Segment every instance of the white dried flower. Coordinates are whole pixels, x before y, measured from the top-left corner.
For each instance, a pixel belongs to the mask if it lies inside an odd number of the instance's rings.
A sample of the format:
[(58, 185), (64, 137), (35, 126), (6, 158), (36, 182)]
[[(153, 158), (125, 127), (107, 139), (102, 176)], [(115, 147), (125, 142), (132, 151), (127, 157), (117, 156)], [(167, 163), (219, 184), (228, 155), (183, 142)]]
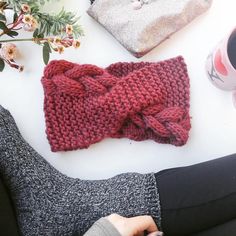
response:
[(31, 10), (30, 6), (27, 4), (23, 4), (22, 3), (21, 8), (24, 13), (30, 12)]
[(0, 50), (1, 57), (5, 58), (7, 60), (12, 60), (16, 59), (19, 54), (19, 53), (18, 49), (16, 45), (12, 43), (6, 43), (4, 44), (3, 44)]
[(66, 31), (67, 35), (72, 35), (73, 33), (73, 26), (71, 25), (66, 25)]
[(61, 43), (62, 39), (59, 37), (55, 37), (53, 41), (54, 44), (57, 45), (61, 45)]
[(74, 40), (72, 46), (73, 44), (73, 47), (77, 49), (78, 48), (80, 47), (80, 41), (78, 40)]
[(24, 23), (23, 29), (24, 27), (24, 30), (32, 32), (33, 31), (38, 28), (38, 23), (36, 19), (31, 15), (24, 15), (23, 19), (22, 20), (23, 24)]
[(64, 46), (60, 46), (60, 45), (56, 48), (55, 52), (56, 51), (60, 54), (62, 54), (63, 53), (65, 49)]

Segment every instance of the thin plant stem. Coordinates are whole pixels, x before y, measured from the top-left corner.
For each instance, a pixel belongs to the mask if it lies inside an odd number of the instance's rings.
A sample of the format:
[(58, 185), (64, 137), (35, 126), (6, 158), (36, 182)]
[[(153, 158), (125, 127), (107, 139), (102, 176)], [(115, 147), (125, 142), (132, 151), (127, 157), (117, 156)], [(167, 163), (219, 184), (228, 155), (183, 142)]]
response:
[(12, 42), (16, 42), (29, 41), (33, 41), (36, 39), (32, 38), (27, 38), (23, 39), (14, 39), (0, 40), (0, 43)]
[(0, 43), (15, 42), (23, 42), (30, 41), (37, 42), (44, 41), (48, 41), (48, 39), (42, 38), (25, 38), (21, 39), (12, 39), (0, 40)]

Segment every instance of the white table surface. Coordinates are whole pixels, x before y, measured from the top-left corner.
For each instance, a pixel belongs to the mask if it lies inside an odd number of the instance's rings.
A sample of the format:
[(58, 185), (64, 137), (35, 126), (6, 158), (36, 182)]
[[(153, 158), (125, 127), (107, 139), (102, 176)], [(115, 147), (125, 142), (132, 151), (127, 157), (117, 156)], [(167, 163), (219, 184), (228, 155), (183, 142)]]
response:
[(236, 110), (233, 106), (230, 92), (225, 92), (217, 89), (209, 82), (204, 69), (205, 60), (209, 52), (235, 25), (235, 12), (236, 2), (232, 0), (214, 0), (212, 8), (205, 14), (201, 16), (141, 59), (137, 59), (130, 54), (102, 27), (86, 14), (86, 10), (89, 6), (89, 0), (64, 0), (50, 6), (54, 11), (64, 5), (66, 9), (76, 11), (81, 17), (81, 23), (85, 31), (81, 46), (78, 50), (69, 49), (63, 55), (53, 54), (52, 59), (58, 59), (62, 58), (81, 63), (90, 63), (105, 66), (118, 61), (158, 61), (180, 55), (184, 56), (188, 67), (191, 85), (191, 105), (192, 127), (189, 140), (185, 146), (181, 147), (156, 143), (152, 141), (137, 142), (126, 139), (107, 139), (91, 146), (87, 149), (62, 153), (52, 153), (45, 134), (45, 124), (43, 110), (43, 91), (40, 80), (42, 75), (44, 66), (42, 62), (41, 49), (38, 45), (27, 43), (18, 44), (22, 53), (21, 61), (25, 64), (25, 71), (21, 73), (9, 68), (0, 74), (0, 104), (10, 110), (13, 115), (24, 138), (58, 170), (72, 177), (78, 177), (86, 179), (97, 179), (106, 178), (124, 172), (138, 172), (145, 173), (173, 167), (193, 164), (236, 152)]

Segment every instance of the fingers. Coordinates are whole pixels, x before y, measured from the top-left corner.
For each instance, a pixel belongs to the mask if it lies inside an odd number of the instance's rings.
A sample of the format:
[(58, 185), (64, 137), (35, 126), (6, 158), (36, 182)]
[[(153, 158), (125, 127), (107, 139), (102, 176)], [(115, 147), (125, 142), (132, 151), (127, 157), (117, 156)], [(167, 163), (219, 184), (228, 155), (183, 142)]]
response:
[(144, 232), (149, 232), (148, 236), (163, 236), (163, 233), (158, 231), (158, 229), (152, 217), (150, 216), (141, 216), (133, 217), (129, 218), (123, 217), (117, 214), (112, 214), (107, 217), (107, 218), (119, 232), (122, 236), (144, 236)]
[(151, 216), (138, 216), (136, 217), (129, 218), (128, 217), (127, 222), (131, 229), (136, 229), (134, 230), (138, 232), (136, 234), (146, 231), (150, 232), (150, 233), (158, 231), (158, 229), (154, 221)]

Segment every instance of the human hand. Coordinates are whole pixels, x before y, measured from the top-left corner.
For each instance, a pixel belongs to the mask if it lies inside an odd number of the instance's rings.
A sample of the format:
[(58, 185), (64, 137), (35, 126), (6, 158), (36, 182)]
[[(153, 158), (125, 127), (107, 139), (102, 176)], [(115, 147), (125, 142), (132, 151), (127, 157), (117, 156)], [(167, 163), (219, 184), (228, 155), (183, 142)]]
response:
[(139, 216), (130, 218), (126, 218), (121, 216), (117, 214), (112, 214), (105, 218), (107, 218), (109, 222), (113, 224), (113, 225), (119, 232), (122, 236), (144, 236), (144, 231), (147, 231), (149, 234), (146, 236), (164, 236), (163, 232), (158, 231), (158, 229), (154, 221), (151, 216)]

